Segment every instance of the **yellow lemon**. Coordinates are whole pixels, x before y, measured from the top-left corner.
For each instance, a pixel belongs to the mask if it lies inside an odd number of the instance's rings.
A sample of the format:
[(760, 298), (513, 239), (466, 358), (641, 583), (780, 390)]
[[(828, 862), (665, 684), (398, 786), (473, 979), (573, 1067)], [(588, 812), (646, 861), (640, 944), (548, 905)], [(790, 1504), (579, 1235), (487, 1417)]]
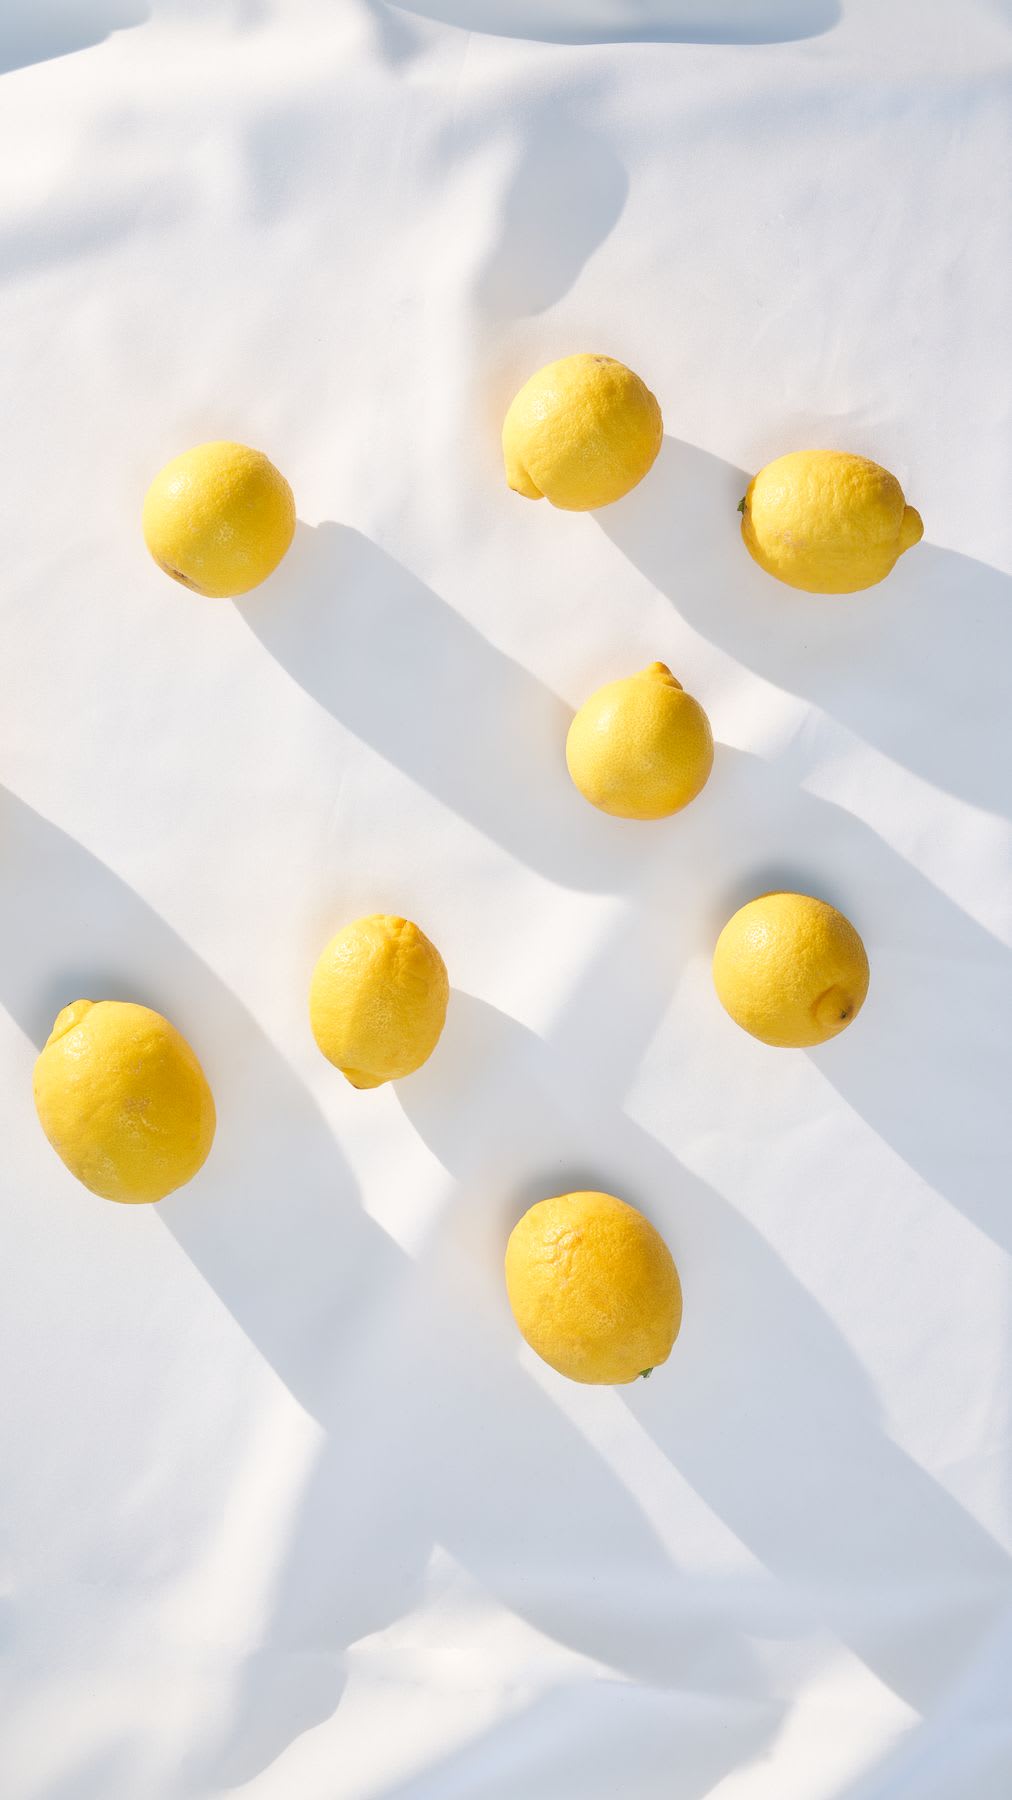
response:
[(687, 805), (704, 787), (713, 764), (713, 740), (708, 718), (699, 703), (685, 692), (665, 664), (656, 662), (634, 676), (613, 682), (596, 691), (577, 711), (567, 736), (566, 757), (572, 781), (589, 802), (607, 813), (631, 819), (655, 819), (672, 814)]
[(143, 507), (143, 530), (147, 547), (157, 564), (174, 579), (204, 596), (232, 598), (258, 586), (277, 567), (291, 544), (296, 522), (294, 499), (289, 484), (263, 453), (226, 440), (199, 445), (168, 462), (149, 487)]
[(745, 1030), (763, 1042), (778, 1047), (803, 1047), (821, 1044), (844, 1030), (861, 1008), (869, 986), (869, 968), (863, 942), (852, 924), (836, 909), (822, 900), (796, 893), (773, 892), (750, 901), (733, 915), (719, 936), (713, 959), (713, 976), (718, 996), (730, 1016)]
[(416, 924), (397, 916), (371, 915), (348, 924), (329, 942), (317, 962), (311, 981), (309, 1005), (311, 1027), (319, 1049), (357, 1089), (373, 1088), (411, 1074), (427, 1060), (439, 1040), (444, 1024), (449, 994), (447, 971), (438, 951)]
[(504, 422), (502, 440), (508, 486), (531, 500), (545, 497), (558, 508), (577, 511), (599, 508), (621, 498), (647, 474), (661, 447), (663, 428), (659, 404), (640, 378), (620, 362), (602, 355), (576, 354), (551, 363), (530, 378), (511, 403)]
[(752, 557), (765, 571), (792, 587), (823, 594), (849, 593), (873, 586), (889, 574), (901, 554), (921, 539), (924, 525), (915, 509), (906, 505), (901, 485), (888, 471), (864, 457), (836, 451), (805, 451), (784, 455), (765, 467), (750, 483), (740, 507), (742, 537)]
[(61, 1010), (34, 1069), (34, 1099), (46, 1137), (73, 1175), (94, 1193), (111, 1200), (134, 1203), (157, 1202), (197, 1174), (210, 1150), (216, 1126), (214, 1098), (191, 1046), (168, 1020), (145, 1006), (123, 1002), (79, 1000)]
[(667, 1246), (652, 1224), (636, 1209), (610, 1194), (584, 1191), (549, 1198), (532, 1206), (514, 1227), (508, 1242), (505, 1261), (507, 1294), (517, 1324), (526, 1341), (553, 1369), (577, 1382), (619, 1385), (646, 1374), (667, 1359), (681, 1325), (682, 1299), (678, 1273)]

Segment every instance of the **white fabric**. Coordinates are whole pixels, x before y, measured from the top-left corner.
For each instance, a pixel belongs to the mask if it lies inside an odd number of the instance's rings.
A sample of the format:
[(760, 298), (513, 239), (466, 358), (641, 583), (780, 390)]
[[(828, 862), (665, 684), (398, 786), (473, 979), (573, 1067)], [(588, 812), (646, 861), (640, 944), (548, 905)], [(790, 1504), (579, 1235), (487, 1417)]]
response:
[[(5, 0), (0, 31), (4, 620), (0, 846), (3, 1204), (0, 1419), (4, 1800), (742, 1800), (1006, 1800), (1012, 1791), (1008, 1100), (1009, 750), (1008, 9), (996, 0), (403, 0)], [(60, 1166), (33, 1117), (31, 1063), (58, 1007), (82, 993), (154, 1003), (192, 1039), (218, 1097), (218, 1140), (202, 1176), (158, 1208), (122, 1209), (90, 1198)], [(505, 1233), (527, 1202), (575, 1185), (605, 1186), (640, 1204), (666, 1233), (684, 1275), (685, 1326), (668, 1365), (632, 1389), (588, 1390), (558, 1380), (518, 1340), (500, 1279)], [(745, 474), (786, 449), (827, 444), (869, 453), (898, 473), (927, 533), (883, 587), (843, 601), (792, 595), (750, 564), (736, 531)], [(544, 360), (585, 347), (627, 360), (660, 396), (668, 436), (657, 468), (629, 499), (597, 516), (565, 515), (506, 492), (497, 429), (510, 394)], [(707, 964), (716, 932), (737, 902), (775, 883), (826, 894), (860, 927), (874, 971), (865, 1013), (839, 1041), (814, 1054), (770, 1052), (735, 1029), (714, 1000)], [(414, 916), (444, 951), (455, 990), (443, 1043), (422, 1073), (373, 1094), (354, 1093), (314, 1050), (304, 1000), (314, 956), (340, 922), (374, 909)], [(293, 481), (301, 524), (283, 570), (243, 603), (207, 602), (168, 583), (145, 555), (138, 524), (145, 485), (171, 454), (216, 435), (261, 445)], [(720, 743), (710, 786), (682, 818), (643, 827), (598, 816), (569, 787), (562, 754), (568, 711), (599, 684), (661, 657), (708, 708)]]

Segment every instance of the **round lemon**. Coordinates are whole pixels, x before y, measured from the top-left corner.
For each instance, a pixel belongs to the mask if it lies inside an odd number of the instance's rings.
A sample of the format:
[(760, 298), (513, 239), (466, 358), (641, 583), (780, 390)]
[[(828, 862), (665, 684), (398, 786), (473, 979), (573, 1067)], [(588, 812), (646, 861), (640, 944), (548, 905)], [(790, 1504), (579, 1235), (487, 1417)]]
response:
[(576, 354), (551, 363), (530, 378), (511, 403), (503, 425), (502, 442), (508, 485), (530, 500), (545, 497), (557, 508), (580, 511), (602, 507), (624, 496), (647, 474), (661, 447), (663, 428), (659, 404), (640, 378), (620, 362), (602, 355)]
[(555, 1370), (575, 1381), (596, 1384), (628, 1383), (666, 1361), (681, 1325), (682, 1299), (679, 1278), (671, 1253), (655, 1228), (638, 1210), (610, 1194), (583, 1191), (546, 1199), (531, 1207), (512, 1230), (506, 1250), (505, 1271), (508, 1298), (519, 1330), (535, 1352)]
[(430, 1057), (444, 1026), (449, 994), (447, 971), (438, 951), (416, 924), (397, 916), (371, 915), (348, 924), (329, 942), (317, 962), (311, 981), (309, 1005), (311, 1027), (318, 1047), (355, 1088), (366, 1089), (409, 1075)]
[(718, 996), (730, 1016), (745, 1030), (766, 1044), (781, 1047), (804, 1047), (818, 1045), (839, 1034), (853, 1021), (865, 1000), (869, 983), (869, 966), (863, 942), (852, 924), (834, 906), (805, 894), (773, 892), (750, 901), (733, 915), (719, 936), (713, 959), (713, 976)]
[(167, 1019), (145, 1006), (123, 1002), (79, 1000), (61, 1010), (35, 1066), (34, 1100), (45, 1135), (72, 1174), (91, 1191), (110, 1200), (132, 1203), (156, 1202), (189, 1181), (201, 1168), (211, 1148), (216, 1124), (214, 1101), (204, 1073), (190, 1045)]
[(277, 567), (291, 544), (296, 522), (294, 499), (289, 484), (263, 453), (226, 440), (199, 445), (168, 462), (149, 487), (143, 507), (143, 528), (146, 545), (155, 561), (168, 575), (194, 591), (210, 597), (234, 597), (257, 587)]
[(574, 784), (590, 803), (609, 814), (635, 819), (654, 819), (674, 814), (699, 794), (711, 772), (714, 754), (712, 732), (704, 709), (687, 693), (665, 664), (657, 661), (636, 675), (606, 685), (591, 695), (574, 716), (566, 742), (567, 765)]
[(789, 453), (775, 460), (754, 476), (740, 505), (742, 537), (752, 557), (765, 571), (788, 585), (810, 592), (827, 594), (848, 593), (874, 586), (889, 574), (901, 554), (919, 541), (924, 530), (918, 511), (906, 504), (900, 483), (885, 469), (864, 457), (826, 450)]

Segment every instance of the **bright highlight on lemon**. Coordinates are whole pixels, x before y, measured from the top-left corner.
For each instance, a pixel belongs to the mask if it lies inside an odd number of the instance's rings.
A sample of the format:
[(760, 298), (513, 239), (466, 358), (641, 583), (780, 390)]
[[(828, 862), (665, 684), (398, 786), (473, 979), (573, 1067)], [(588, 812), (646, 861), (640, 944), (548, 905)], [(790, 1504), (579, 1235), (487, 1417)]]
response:
[(660, 449), (664, 430), (658, 402), (642, 380), (622, 363), (604, 355), (576, 354), (549, 364), (532, 376), (512, 401), (503, 424), (502, 440), (507, 482), (513, 490), (530, 499), (546, 498), (559, 509), (580, 511), (598, 508), (618, 500), (646, 476)]
[(439, 952), (417, 925), (399, 916), (371, 915), (348, 924), (327, 944), (316, 965), (311, 981), (309, 1003), (311, 1028), (321, 1053), (358, 1089), (369, 1089), (409, 1075), (429, 1059), (444, 1026), (449, 994), (448, 974)]
[(864, 457), (841, 452), (822, 450), (790, 453), (773, 461), (751, 480), (741, 505), (741, 535), (751, 555), (765, 571), (790, 586), (814, 593), (838, 594), (864, 590), (889, 575), (900, 555), (919, 541), (924, 531), (919, 513), (906, 503), (900, 483), (888, 471)]
[(209, 1154), (215, 1131), (215, 1109), (211, 1091), (193, 1050), (168, 1019), (140, 1004), (79, 1000), (62, 1009), (34, 1069), (34, 1099), (44, 1133), (71, 1173), (91, 1191), (110, 1200), (133, 1203), (157, 1202), (193, 1178)]
[(151, 483), (143, 506), (143, 530), (148, 551), (164, 572), (191, 590), (209, 597), (235, 597), (256, 587), (273, 572), (290, 547), (296, 524), (294, 497), (288, 483), (262, 452), (232, 442), (218, 441), (199, 445), (168, 462)]
[(746, 1031), (766, 1044), (781, 1047), (806, 1047), (820, 1044), (844, 1031), (860, 1011), (869, 987), (869, 967), (864, 945), (853, 925), (834, 907), (819, 899), (798, 893), (776, 892), (753, 899), (735, 913), (722, 930), (713, 957), (713, 976), (718, 997), (730, 1016)]
[(714, 754), (712, 732), (703, 707), (687, 693), (665, 664), (657, 661), (634, 676), (613, 682), (596, 691), (576, 712), (566, 740), (567, 765), (574, 784), (590, 803), (609, 814), (638, 820), (657, 819), (678, 812), (700, 793), (711, 772)]
[(512, 1231), (506, 1249), (505, 1272), (509, 1302), (522, 1336), (545, 1362), (571, 1380), (593, 1384), (624, 1384), (649, 1373), (668, 1358), (682, 1322), (682, 1297), (678, 1273), (665, 1241), (642, 1213), (611, 1194), (584, 1191), (549, 1198), (530, 1207)]

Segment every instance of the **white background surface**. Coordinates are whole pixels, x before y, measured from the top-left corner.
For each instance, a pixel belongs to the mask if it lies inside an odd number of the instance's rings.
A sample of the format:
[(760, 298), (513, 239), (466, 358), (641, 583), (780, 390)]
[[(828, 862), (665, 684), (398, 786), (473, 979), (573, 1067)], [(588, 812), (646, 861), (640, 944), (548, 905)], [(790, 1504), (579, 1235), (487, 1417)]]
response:
[[(1005, 1149), (1009, 1017), (1009, 547), (1008, 12), (995, 0), (670, 0), (189, 0), (5, 0), (0, 31), (4, 621), (0, 820), (2, 1548), (0, 1791), (13, 1800), (680, 1800), (1006, 1800), (1012, 1788), (1009, 1185)], [(59, 1006), (81, 994), (146, 1000), (185, 1030), (213, 1082), (220, 1129), (204, 1173), (157, 1209), (110, 1207), (76, 1186), (42, 1138), (30, 1101), (31, 1064)], [(537, 1363), (514, 1333), (500, 1277), (506, 1231), (529, 1201), (577, 1184), (608, 1187), (643, 1206), (671, 1242), (685, 1282), (685, 1326), (668, 1366), (632, 1389), (578, 1389)], [(736, 531), (745, 475), (785, 449), (827, 444), (869, 453), (897, 472), (927, 531), (885, 586), (845, 601), (791, 594), (751, 565)], [(497, 443), (504, 404), (535, 366), (578, 348), (625, 358), (660, 396), (668, 441), (642, 488), (599, 516), (564, 515), (506, 492)], [(776, 1054), (736, 1031), (711, 993), (708, 953), (730, 910), (775, 883), (836, 900), (864, 934), (874, 974), (861, 1020), (823, 1051)], [(442, 947), (455, 989), (444, 1039), (427, 1068), (399, 1087), (355, 1094), (314, 1050), (304, 1000), (311, 964), (338, 923), (374, 909), (413, 915)], [(282, 571), (243, 603), (206, 602), (167, 582), (145, 555), (138, 522), (145, 485), (168, 456), (216, 435), (263, 446), (293, 482), (301, 525)], [(719, 744), (712, 782), (685, 816), (642, 827), (597, 816), (569, 787), (562, 754), (568, 711), (600, 683), (661, 657), (708, 708)]]

